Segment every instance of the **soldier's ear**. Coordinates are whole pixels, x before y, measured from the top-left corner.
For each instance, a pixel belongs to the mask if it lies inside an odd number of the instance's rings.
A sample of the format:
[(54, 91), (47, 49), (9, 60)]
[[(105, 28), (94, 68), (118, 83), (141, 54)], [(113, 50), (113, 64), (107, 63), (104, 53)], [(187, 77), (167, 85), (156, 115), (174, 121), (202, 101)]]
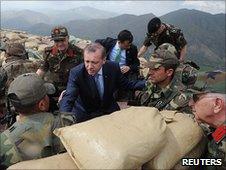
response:
[(40, 110), (44, 112), (47, 111), (48, 111), (49, 107), (49, 103), (48, 99), (49, 101), (48, 96), (46, 96), (41, 100), (39, 101), (38, 106)]
[(224, 105), (224, 101), (220, 98), (216, 98), (214, 104), (214, 113), (218, 113), (222, 110)]
[(172, 69), (167, 69), (166, 72), (168, 77), (172, 76), (174, 72), (174, 70)]

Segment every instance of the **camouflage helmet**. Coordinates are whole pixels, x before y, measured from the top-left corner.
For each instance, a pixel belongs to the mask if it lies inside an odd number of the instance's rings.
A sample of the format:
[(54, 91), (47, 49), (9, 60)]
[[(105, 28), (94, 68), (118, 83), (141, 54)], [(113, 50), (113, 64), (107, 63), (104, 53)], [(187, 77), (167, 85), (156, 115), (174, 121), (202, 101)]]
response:
[(6, 54), (8, 54), (10, 56), (15, 56), (22, 57), (26, 55), (27, 53), (25, 49), (25, 46), (21, 43), (9, 43), (11, 44), (7, 44), (6, 47)]
[(53, 28), (51, 32), (51, 36), (54, 41), (61, 40), (65, 39), (68, 35), (68, 31), (66, 27), (62, 26), (57, 26)]
[(1, 94), (3, 90), (4, 91), (8, 77), (7, 76), (7, 72), (2, 68), (4, 67), (0, 67), (0, 90)]
[(147, 28), (149, 34), (155, 33), (160, 27), (161, 25), (161, 20), (157, 17), (155, 17), (149, 21)]
[(171, 45), (173, 44), (168, 43), (164, 43), (162, 44), (157, 48), (160, 49), (167, 50), (176, 55), (177, 55), (177, 51), (175, 47), (176, 46)]

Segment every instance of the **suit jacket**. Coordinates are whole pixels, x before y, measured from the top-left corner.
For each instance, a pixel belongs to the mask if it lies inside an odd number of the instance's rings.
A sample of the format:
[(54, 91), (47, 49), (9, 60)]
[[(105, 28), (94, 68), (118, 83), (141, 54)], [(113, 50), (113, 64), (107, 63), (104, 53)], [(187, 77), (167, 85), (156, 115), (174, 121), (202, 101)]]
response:
[(120, 68), (118, 63), (107, 61), (102, 67), (103, 72), (104, 90), (103, 100), (101, 100), (95, 84), (92, 80), (90, 75), (86, 71), (84, 64), (81, 64), (72, 69), (70, 72), (69, 78), (66, 91), (60, 103), (60, 111), (67, 112), (72, 112), (76, 115), (77, 122), (81, 122), (92, 118), (106, 114), (109, 114), (120, 109), (118, 105), (114, 99), (113, 95), (116, 90), (120, 88), (125, 89), (138, 90), (142, 90), (145, 86), (145, 81), (130, 81), (121, 73)]
[[(130, 48), (126, 50), (126, 65), (130, 67), (130, 72), (134, 73), (138, 73), (139, 72), (139, 68), (140, 64), (139, 59), (137, 57), (138, 51), (136, 46), (132, 44)], [(117, 39), (114, 39), (109, 37), (105, 39), (98, 39), (94, 42), (100, 43), (100, 44), (105, 47), (107, 55), (107, 60), (110, 60), (110, 54), (112, 50), (116, 44), (117, 43)]]

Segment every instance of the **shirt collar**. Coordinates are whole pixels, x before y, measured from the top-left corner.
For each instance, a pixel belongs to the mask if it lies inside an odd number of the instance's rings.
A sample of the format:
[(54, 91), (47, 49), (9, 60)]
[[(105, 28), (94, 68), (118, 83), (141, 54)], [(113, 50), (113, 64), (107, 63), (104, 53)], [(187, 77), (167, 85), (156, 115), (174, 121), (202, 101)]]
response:
[(99, 75), (103, 75), (103, 73), (102, 66), (101, 68), (98, 72), (97, 74)]
[(115, 44), (116, 49), (120, 49), (122, 51), (124, 50), (120, 48), (119, 45), (119, 41), (117, 41), (116, 46)]

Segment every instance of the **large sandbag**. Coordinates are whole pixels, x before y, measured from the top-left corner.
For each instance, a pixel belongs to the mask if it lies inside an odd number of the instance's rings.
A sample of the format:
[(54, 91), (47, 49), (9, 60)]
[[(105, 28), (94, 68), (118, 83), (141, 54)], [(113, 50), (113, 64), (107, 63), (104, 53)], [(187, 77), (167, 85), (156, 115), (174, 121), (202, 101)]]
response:
[[(207, 138), (202, 138), (202, 140), (187, 154), (182, 158), (200, 158), (203, 153), (204, 153), (206, 146), (207, 142)], [(179, 162), (172, 168), (175, 170), (186, 170), (192, 167), (189, 166), (184, 166), (180, 163), (182, 163), (180, 159)]]
[(194, 120), (187, 115), (186, 114), (178, 113), (174, 112), (176, 111), (162, 111), (161, 113), (162, 115), (165, 119), (167, 123), (167, 127), (166, 131), (167, 139), (166, 144), (159, 154), (145, 165), (144, 164), (145, 169), (170, 169), (175, 166), (176, 163), (187, 154), (200, 142), (203, 137), (203, 134), (202, 130)]
[(130, 108), (115, 112), (110, 115), (108, 115), (93, 119), (89, 121), (73, 125), (73, 126), (63, 128), (55, 130), (54, 132), (61, 140), (68, 152), (75, 162), (78, 167), (82, 169), (134, 169), (139, 168), (146, 162), (153, 158), (160, 150), (164, 145), (166, 124), (163, 118), (157, 109), (148, 107), (130, 107)]
[(62, 153), (64, 154), (60, 154), (49, 157), (44, 158), (35, 160), (26, 161), (20, 162), (9, 167), (8, 170), (13, 170), (24, 169), (22, 170), (29, 169), (37, 169), (35, 170), (42, 169), (55, 169), (53, 170), (60, 169), (78, 169), (74, 162), (70, 157), (68, 153)]

